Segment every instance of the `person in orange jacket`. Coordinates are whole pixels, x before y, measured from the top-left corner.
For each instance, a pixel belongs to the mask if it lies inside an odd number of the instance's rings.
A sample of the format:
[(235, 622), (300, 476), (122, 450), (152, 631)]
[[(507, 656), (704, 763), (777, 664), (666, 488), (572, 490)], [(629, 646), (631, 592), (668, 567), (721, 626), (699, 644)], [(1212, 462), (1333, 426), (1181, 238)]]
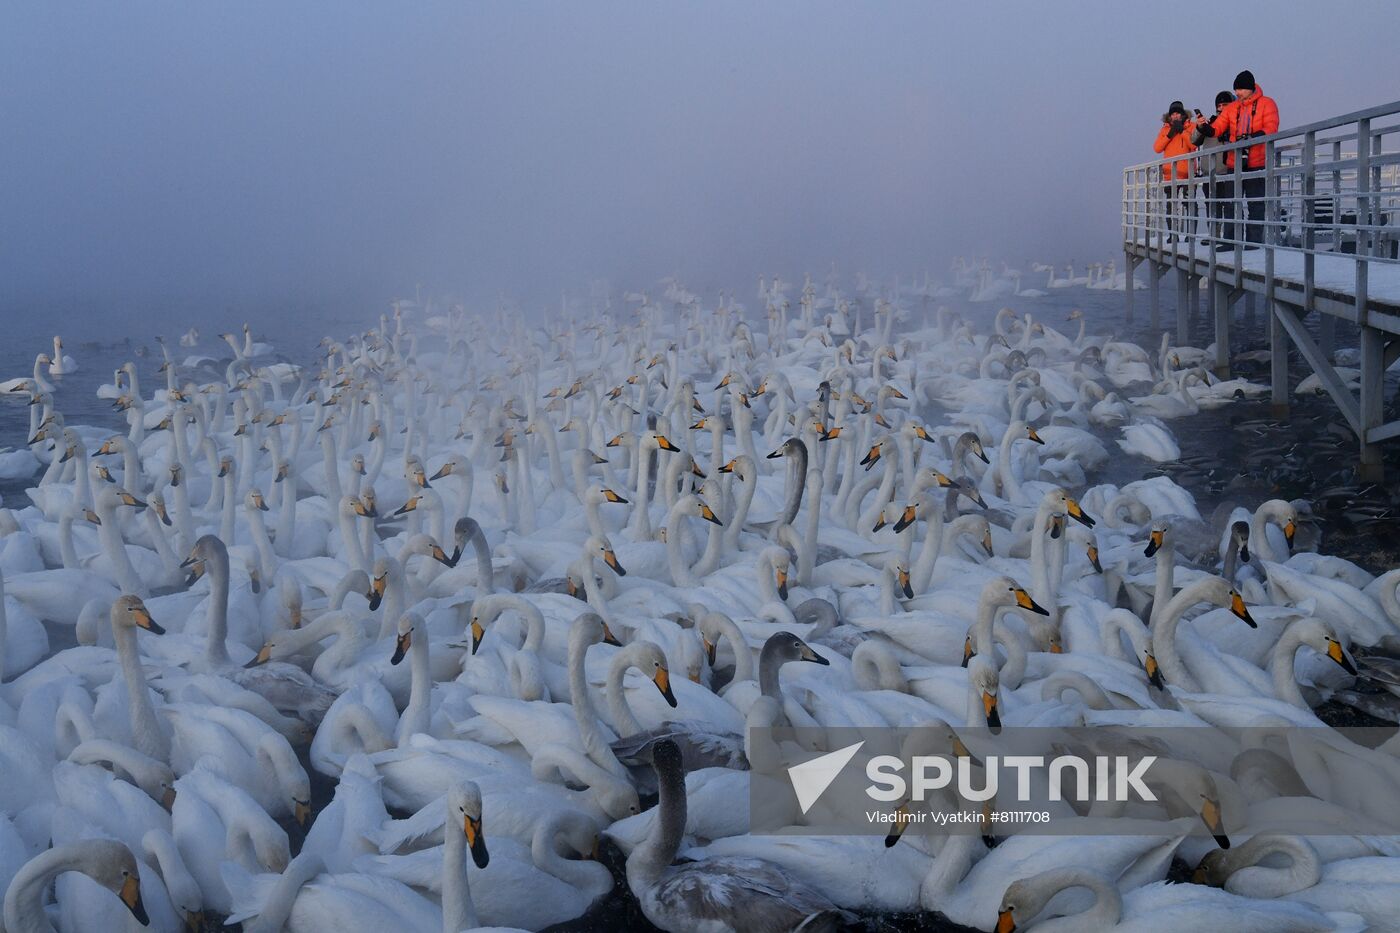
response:
[[(1187, 111), (1180, 100), (1172, 102), (1162, 120), (1163, 124), (1154, 143), (1154, 151), (1169, 159), (1176, 156), (1184, 156), (1195, 151), (1196, 147), (1192, 140), (1195, 125), (1187, 116)], [(1167, 163), (1163, 169), (1162, 179), (1167, 200), (1167, 217), (1170, 226), (1172, 213), (1176, 213), (1180, 222), (1172, 228), (1176, 232), (1181, 232), (1179, 228), (1184, 227), (1186, 208), (1189, 201), (1189, 187), (1192, 174), (1192, 159), (1180, 158)]]
[[(1280, 124), (1276, 102), (1262, 93), (1251, 71), (1245, 70), (1238, 74), (1234, 83), (1236, 99), (1202, 130), (1226, 143), (1267, 136), (1277, 132)], [(1265, 182), (1262, 172), (1265, 166), (1266, 148), (1262, 143), (1226, 153), (1226, 166), (1233, 171), (1237, 152), (1243, 151), (1242, 178), (1242, 194), (1246, 201), (1246, 242), (1262, 243), (1264, 238)]]

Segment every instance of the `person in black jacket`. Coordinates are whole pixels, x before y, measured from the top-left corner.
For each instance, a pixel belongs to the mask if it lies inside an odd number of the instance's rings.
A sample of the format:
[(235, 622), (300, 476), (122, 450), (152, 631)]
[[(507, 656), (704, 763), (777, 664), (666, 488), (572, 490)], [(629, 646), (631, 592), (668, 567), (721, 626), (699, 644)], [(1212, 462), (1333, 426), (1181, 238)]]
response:
[[(1215, 137), (1211, 128), (1211, 119), (1197, 119), (1192, 136), (1192, 143), (1203, 152), (1200, 161), (1201, 173), (1207, 177), (1205, 185), (1207, 215), (1211, 220), (1211, 236), (1219, 239), (1230, 240), (1234, 238), (1233, 211), (1233, 178), (1227, 167), (1224, 153), (1211, 151), (1219, 149), (1221, 141)], [(1225, 107), (1234, 101), (1234, 95), (1228, 91), (1221, 91), (1215, 96), (1215, 117), (1219, 117)]]

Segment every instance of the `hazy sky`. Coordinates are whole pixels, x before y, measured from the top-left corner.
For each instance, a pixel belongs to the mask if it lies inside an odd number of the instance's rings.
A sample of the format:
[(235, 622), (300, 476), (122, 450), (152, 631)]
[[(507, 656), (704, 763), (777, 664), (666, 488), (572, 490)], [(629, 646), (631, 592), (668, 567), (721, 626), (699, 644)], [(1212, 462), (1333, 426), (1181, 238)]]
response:
[(730, 3), (231, 2), (15, 2), (0, 8), (0, 316), (67, 306), (241, 308), (311, 304), (377, 308), (418, 281), (482, 300), (502, 290), (540, 302), (597, 274), (629, 286), (675, 271), (698, 287), (739, 286), (750, 299), (759, 272), (823, 272), (834, 259), (844, 272), (941, 274), (955, 252), (1013, 259), (1107, 259), (1116, 248), (1121, 166), (1147, 158), (1165, 106), (1176, 96), (1205, 110), (1241, 67), (1251, 68), (1290, 126), (1399, 98), (1400, 3), (1251, 3)]

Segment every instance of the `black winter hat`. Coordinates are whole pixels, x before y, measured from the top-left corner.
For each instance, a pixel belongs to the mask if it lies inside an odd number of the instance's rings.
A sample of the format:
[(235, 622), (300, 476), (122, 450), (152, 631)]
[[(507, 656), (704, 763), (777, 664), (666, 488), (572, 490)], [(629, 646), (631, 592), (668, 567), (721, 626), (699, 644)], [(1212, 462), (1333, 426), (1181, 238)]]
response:
[(1234, 81), (1233, 87), (1236, 89), (1243, 89), (1252, 91), (1256, 89), (1255, 79), (1251, 71), (1245, 70), (1238, 74)]
[(1179, 99), (1171, 103), (1168, 109), (1168, 114), (1177, 113), (1181, 113), (1184, 115), (1186, 111), (1183, 104)]
[(1220, 91), (1215, 98), (1215, 105), (1227, 104), (1234, 101), (1235, 97), (1233, 93), (1229, 91)]

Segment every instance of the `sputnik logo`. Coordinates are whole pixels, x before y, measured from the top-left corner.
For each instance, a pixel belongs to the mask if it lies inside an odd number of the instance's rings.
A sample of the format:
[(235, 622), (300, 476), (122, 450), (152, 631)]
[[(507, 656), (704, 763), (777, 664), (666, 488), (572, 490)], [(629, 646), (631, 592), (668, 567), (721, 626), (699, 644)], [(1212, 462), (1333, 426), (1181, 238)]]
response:
[(848, 746), (825, 754), (788, 768), (789, 777), (794, 789), (801, 811), (805, 815), (832, 783), (865, 742), (861, 741)]

